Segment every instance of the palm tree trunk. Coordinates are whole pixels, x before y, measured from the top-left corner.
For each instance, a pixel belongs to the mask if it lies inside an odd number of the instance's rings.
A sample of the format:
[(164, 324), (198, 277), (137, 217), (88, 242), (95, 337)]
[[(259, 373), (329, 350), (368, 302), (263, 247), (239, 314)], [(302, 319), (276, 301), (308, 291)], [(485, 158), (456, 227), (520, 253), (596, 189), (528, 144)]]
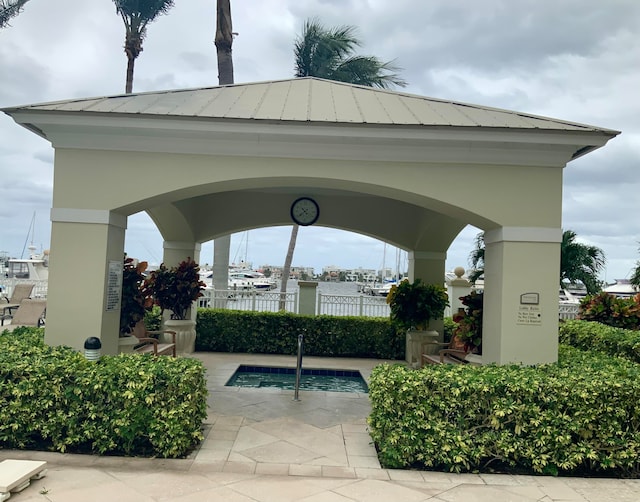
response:
[[(216, 11), (216, 28), (215, 43), (217, 52), (217, 56), (219, 76), (219, 85), (234, 84), (233, 66), (231, 49), (233, 40), (231, 15), (230, 6), (230, 0), (218, 0)], [(228, 272), (231, 236), (229, 235), (214, 239), (213, 281), (214, 291), (227, 290), (229, 286), (228, 279)], [(226, 306), (226, 299), (219, 299), (214, 302), (214, 306), (218, 308), (222, 308)]]
[(126, 84), (125, 93), (128, 94), (132, 93), (134, 73), (135, 57), (128, 55), (128, 58), (126, 74)]
[(281, 292), (279, 304), (279, 310), (283, 312), (286, 308), (286, 295), (287, 283), (289, 278), (293, 255), (295, 248), (299, 228), (298, 224), (293, 225), (288, 249), (283, 268), (281, 282)]
[(215, 44), (217, 51), (218, 71), (219, 85), (234, 84), (234, 79), (232, 53), (233, 33), (230, 6), (230, 0), (218, 0), (217, 5), (217, 26), (215, 40)]

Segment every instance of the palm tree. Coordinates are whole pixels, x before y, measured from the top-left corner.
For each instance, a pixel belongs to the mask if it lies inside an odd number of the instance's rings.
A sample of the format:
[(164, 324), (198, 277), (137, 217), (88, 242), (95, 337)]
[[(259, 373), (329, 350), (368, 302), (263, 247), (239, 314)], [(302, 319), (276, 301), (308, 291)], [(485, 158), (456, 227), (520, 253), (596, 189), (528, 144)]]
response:
[(4, 28), (9, 26), (9, 20), (19, 14), (28, 0), (0, 0), (0, 28)]
[[(305, 22), (302, 35), (296, 39), (294, 46), (295, 64), (295, 77), (302, 77), (311, 76), (366, 86), (370, 87), (389, 88), (395, 85), (403, 87), (408, 84), (394, 72), (400, 70), (391, 62), (381, 62), (378, 58), (371, 56), (357, 56), (353, 54), (355, 49), (361, 45), (360, 41), (355, 37), (356, 28), (352, 26), (344, 26), (331, 29), (327, 29), (320, 24), (318, 20), (312, 19)], [(298, 234), (299, 226), (294, 223), (282, 274), (280, 310), (284, 310), (284, 295), (290, 273), (292, 259)]]
[[(640, 261), (637, 261), (636, 264), (635, 268), (630, 279), (631, 284), (637, 287), (638, 288), (640, 288)], [(640, 247), (639, 250), (640, 252)]]
[(584, 284), (589, 294), (597, 293), (601, 288), (601, 282), (597, 277), (599, 272), (603, 269), (606, 262), (604, 253), (600, 248), (576, 242), (576, 233), (570, 230), (563, 231), (561, 247), (561, 255), (560, 286), (565, 281), (574, 282), (578, 281)]
[[(584, 284), (589, 294), (593, 294), (601, 290), (601, 282), (597, 277), (599, 272), (604, 268), (605, 262), (604, 252), (600, 248), (576, 242), (576, 233), (567, 229), (563, 234), (561, 246), (561, 262), (559, 282), (562, 288), (564, 280), (571, 283), (580, 282)], [(484, 274), (484, 258), (485, 254), (484, 233), (480, 232), (475, 239), (475, 246), (468, 258), (473, 270), (469, 277), (471, 283)]]
[[(215, 42), (217, 57), (219, 85), (234, 84), (234, 78), (232, 52), (233, 35), (230, 0), (218, 0), (216, 10), (216, 29)], [(228, 271), (231, 235), (225, 235), (214, 240), (213, 281), (215, 291), (228, 290)], [(214, 302), (214, 307), (225, 307), (226, 300), (221, 299)]]
[(168, 12), (174, 5), (173, 0), (113, 0), (115, 4), (117, 13), (121, 16), (125, 26), (125, 39), (124, 50), (127, 57), (126, 87), (125, 91), (127, 94), (132, 92), (135, 60), (143, 50), (142, 43), (146, 35), (147, 25), (152, 22), (159, 16)]
[(469, 262), (472, 271), (469, 275), (469, 282), (475, 283), (478, 279), (484, 275), (484, 261), (485, 253), (484, 232), (479, 232), (474, 239), (474, 248), (470, 254), (469, 258)]
[(395, 86), (405, 87), (408, 83), (396, 73), (400, 69), (392, 62), (383, 62), (372, 56), (362, 56), (354, 55), (354, 51), (361, 44), (356, 35), (356, 28), (352, 26), (343, 26), (331, 29), (327, 29), (315, 19), (310, 19), (305, 22), (302, 35), (295, 41), (294, 51), (295, 57), (295, 77), (302, 77), (311, 76), (372, 87), (389, 88)]

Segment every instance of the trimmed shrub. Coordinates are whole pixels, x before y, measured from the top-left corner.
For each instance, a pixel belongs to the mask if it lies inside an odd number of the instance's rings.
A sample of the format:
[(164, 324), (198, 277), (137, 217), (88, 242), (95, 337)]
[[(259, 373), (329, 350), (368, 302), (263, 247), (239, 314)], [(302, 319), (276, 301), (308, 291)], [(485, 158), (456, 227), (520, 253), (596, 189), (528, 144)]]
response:
[(640, 364), (640, 331), (617, 328), (605, 325), (600, 323), (581, 320), (572, 320), (561, 323), (559, 329), (559, 342), (584, 350), (596, 350), (614, 356), (624, 357)]
[(304, 353), (310, 356), (348, 357), (391, 359), (403, 359), (405, 354), (405, 333), (393, 326), (387, 318), (338, 317), (332, 316), (311, 316), (280, 312), (253, 312), (206, 309), (198, 309), (196, 351), (202, 351), (296, 355), (297, 349), (297, 336), (304, 333)]
[(201, 428), (207, 414), (206, 403), (207, 391), (202, 363), (194, 359), (144, 356), (139, 354), (115, 356), (102, 356), (98, 362), (89, 362), (79, 353), (67, 347), (51, 347), (44, 344), (42, 329), (20, 328), (0, 333), (0, 448), (41, 449), (63, 452), (183, 457), (203, 438)]
[(403, 366), (383, 364), (375, 368), (370, 378), (369, 395), (372, 406), (369, 424), (372, 437), (378, 449), (381, 464), (388, 468), (412, 468), (454, 471), (515, 472), (638, 476), (640, 465), (640, 366), (629, 361), (561, 346), (559, 363), (534, 367), (506, 366), (430, 365), (419, 370), (410, 370)]

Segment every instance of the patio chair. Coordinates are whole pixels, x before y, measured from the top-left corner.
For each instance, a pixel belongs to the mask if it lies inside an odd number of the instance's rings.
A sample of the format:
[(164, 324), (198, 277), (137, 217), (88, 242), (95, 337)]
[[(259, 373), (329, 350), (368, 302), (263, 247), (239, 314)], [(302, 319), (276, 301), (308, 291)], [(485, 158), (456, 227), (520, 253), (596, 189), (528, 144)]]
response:
[(11, 322), (11, 326), (34, 326), (39, 327), (44, 325), (46, 312), (46, 299), (23, 299), (19, 307), (13, 315)]
[(22, 301), (30, 297), (35, 285), (32, 283), (17, 283), (14, 288), (11, 297), (1, 296), (0, 299), (0, 325), (3, 325), (5, 320), (11, 318), (13, 315), (13, 311), (19, 308)]
[[(422, 365), (429, 364), (464, 364), (468, 362), (466, 358), (472, 352), (465, 349), (465, 344), (458, 336), (453, 335), (450, 342), (446, 343), (436, 342), (427, 342), (422, 345), (421, 357)], [(429, 354), (426, 348), (435, 346), (446, 347), (435, 354)]]
[[(140, 343), (134, 348), (134, 352), (145, 354), (152, 354), (156, 356), (161, 355), (171, 355), (176, 358), (176, 332), (168, 330), (154, 331), (148, 331), (143, 321), (138, 321), (132, 330), (132, 334), (137, 338)], [(163, 333), (170, 334), (172, 337), (172, 343), (161, 342), (156, 338), (151, 335), (160, 335)]]

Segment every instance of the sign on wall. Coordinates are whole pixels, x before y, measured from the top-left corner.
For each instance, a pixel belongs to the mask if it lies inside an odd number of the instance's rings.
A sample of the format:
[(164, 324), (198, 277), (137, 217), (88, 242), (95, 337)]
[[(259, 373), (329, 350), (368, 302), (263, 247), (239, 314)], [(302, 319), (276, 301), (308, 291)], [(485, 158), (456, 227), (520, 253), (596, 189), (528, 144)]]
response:
[(123, 265), (121, 261), (109, 261), (106, 301), (106, 311), (113, 311), (119, 309), (120, 305), (122, 287), (123, 271)]

